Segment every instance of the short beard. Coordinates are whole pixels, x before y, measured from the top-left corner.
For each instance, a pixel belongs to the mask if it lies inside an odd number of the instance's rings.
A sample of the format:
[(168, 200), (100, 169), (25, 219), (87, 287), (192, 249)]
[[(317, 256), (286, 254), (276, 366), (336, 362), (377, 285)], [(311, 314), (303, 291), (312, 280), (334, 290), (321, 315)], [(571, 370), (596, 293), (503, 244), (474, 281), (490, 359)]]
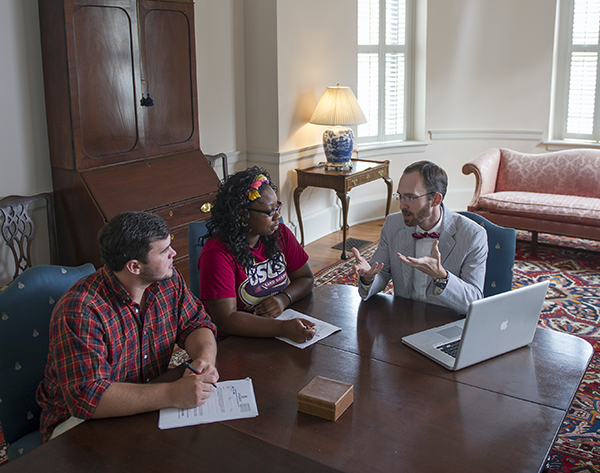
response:
[(169, 275), (164, 274), (160, 275), (155, 272), (149, 271), (144, 268), (140, 274), (140, 278), (143, 279), (146, 283), (151, 284), (161, 281), (169, 279), (173, 276), (174, 270), (175, 269), (171, 269), (171, 274)]
[[(418, 210), (415, 216), (414, 213), (410, 220), (404, 220), (406, 226), (411, 227), (418, 225), (431, 216), (431, 207), (428, 205)], [(407, 216), (404, 213), (403, 211), (403, 216)]]

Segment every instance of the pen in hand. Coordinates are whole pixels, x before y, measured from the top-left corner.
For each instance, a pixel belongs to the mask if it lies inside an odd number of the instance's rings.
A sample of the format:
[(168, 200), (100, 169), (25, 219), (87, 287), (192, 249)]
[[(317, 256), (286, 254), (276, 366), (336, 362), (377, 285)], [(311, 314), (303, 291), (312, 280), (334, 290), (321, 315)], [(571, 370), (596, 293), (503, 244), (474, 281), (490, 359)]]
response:
[(305, 324), (303, 324), (303, 328), (307, 330), (311, 330), (311, 328), (314, 332), (314, 335), (316, 335), (316, 328), (314, 326), (312, 327)]
[[(184, 365), (194, 373), (197, 375), (200, 375), (201, 373), (199, 370), (192, 365), (190, 360), (186, 360), (185, 362), (184, 360)], [(217, 387), (215, 383), (208, 383), (214, 386), (212, 387)]]

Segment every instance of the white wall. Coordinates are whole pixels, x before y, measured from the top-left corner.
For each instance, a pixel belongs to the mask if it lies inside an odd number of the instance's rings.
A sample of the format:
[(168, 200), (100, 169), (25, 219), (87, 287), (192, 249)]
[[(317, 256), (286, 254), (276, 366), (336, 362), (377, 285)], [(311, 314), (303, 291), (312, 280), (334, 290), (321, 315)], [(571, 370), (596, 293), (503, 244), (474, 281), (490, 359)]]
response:
[[(230, 172), (243, 168), (249, 163), (264, 164), (275, 175), (287, 212), (283, 215), (294, 229), (296, 218), (291, 196), (296, 183), (294, 169), (307, 167), (324, 160), (320, 143), (323, 128), (306, 123), (325, 87), (339, 83), (355, 88), (355, 0), (196, 0), (196, 32), (201, 146), (206, 153), (226, 152), (231, 158)], [(425, 148), (388, 151), (361, 152), (361, 157), (389, 159), (395, 186), (404, 166), (420, 158), (436, 161), (447, 170), (451, 181), (446, 203), (453, 209), (465, 208), (472, 194), (474, 179), (461, 173), (462, 164), (489, 147), (506, 147), (525, 152), (543, 152), (542, 139), (546, 138), (549, 116), (555, 0), (427, 0), (425, 128), (431, 138)], [(46, 128), (37, 0), (0, 0), (0, 145), (0, 198), (12, 194), (32, 194), (52, 189)], [(308, 188), (301, 197), (307, 242), (338, 229), (341, 222), (340, 208), (333, 191)], [(380, 181), (351, 190), (350, 224), (382, 216), (386, 186)], [(10, 259), (5, 247), (0, 245), (0, 283), (6, 280)], [(46, 250), (42, 250), (35, 263), (47, 262)]]
[[(0, 98), (0, 198), (15, 194), (20, 195), (30, 195), (53, 190), (52, 186), (46, 125), (37, 0), (0, 0)], [(0, 246), (0, 286), (11, 280), (14, 269), (11, 255), (3, 240)], [(40, 238), (33, 247), (33, 259), (38, 263), (49, 263), (47, 239)], [(40, 208), (33, 211), (35, 221), (38, 226), (36, 232), (43, 236), (47, 234), (44, 211)]]
[[(260, 79), (276, 85), (276, 89), (271, 91), (271, 96), (276, 98), (276, 108), (270, 112), (276, 114), (277, 128), (277, 137), (272, 136), (269, 144), (262, 143), (262, 149), (249, 135), (247, 152), (249, 164), (257, 164), (266, 167), (279, 187), (279, 196), (284, 203), (283, 216), (289, 226), (296, 230), (296, 215), (292, 197), (297, 182), (295, 169), (309, 167), (325, 159), (319, 147), (325, 127), (312, 125), (307, 122), (326, 87), (337, 84), (356, 86), (356, 29), (346, 26), (356, 24), (356, 2), (345, 0), (278, 0), (258, 2), (269, 6), (269, 15), (262, 11), (264, 22), (269, 21), (269, 32), (274, 27), (276, 34), (276, 50), (263, 48), (261, 52), (264, 60), (269, 59), (276, 67), (264, 72)], [(308, 189), (301, 199), (303, 215), (318, 214), (321, 220), (316, 236), (329, 233), (339, 225), (339, 211), (335, 206), (337, 199), (330, 190)], [(247, 90), (263, 89), (262, 84), (252, 82), (254, 77), (247, 74)], [(245, 2), (246, 15), (250, 17), (250, 10), (256, 7), (256, 0)], [(247, 115), (250, 122), (254, 116), (264, 116), (248, 106)], [(322, 212), (334, 210), (327, 223), (323, 224)], [(247, 29), (254, 26), (246, 24)]]
[[(462, 132), (476, 131), (476, 138), (461, 139), (458, 133), (451, 139), (434, 138), (423, 157), (439, 163), (449, 173), (450, 189), (448, 197), (449, 206), (456, 209), (464, 209), (472, 196), (475, 177), (462, 175), (461, 168), (463, 164), (480, 152), (492, 147), (505, 147), (520, 151), (537, 153), (545, 151), (539, 138), (546, 138), (549, 118), (555, 1), (541, 0), (511, 1), (501, 0), (463, 0), (459, 1), (428, 0), (427, 71), (427, 99), (426, 118), (427, 130), (435, 132), (450, 130)], [(504, 131), (539, 131), (538, 139), (522, 140), (501, 137)]]
[(246, 126), (246, 140), (248, 149), (253, 152), (268, 153), (276, 153), (279, 147), (278, 134), (278, 101), (277, 52), (278, 43), (277, 32), (277, 0), (245, 0), (243, 4), (244, 12), (244, 39), (246, 95), (246, 108), (245, 112)]
[[(354, 1), (342, 0), (304, 0), (300, 2), (296, 0), (278, 0), (278, 40), (279, 130), (279, 152), (284, 153), (297, 150), (311, 145), (320, 143), (325, 127), (309, 124), (308, 121), (327, 86), (342, 85), (351, 85), (356, 91), (356, 42), (357, 30), (346, 26), (356, 24), (357, 14)], [(315, 21), (315, 16), (322, 17), (323, 21)]]
[(195, 0), (195, 28), (196, 32), (197, 80), (202, 86), (198, 88), (200, 139), (201, 147), (206, 154), (216, 154), (222, 152), (233, 155), (246, 149), (245, 90), (244, 34), (244, 21), (242, 3), (238, 0)]
[(470, 129), (546, 130), (548, 121), (555, 2), (546, 0), (529, 0), (522, 2), (499, 0), (466, 0), (462, 1), (430, 0), (428, 18), (427, 83), (428, 105), (427, 121), (430, 129)]

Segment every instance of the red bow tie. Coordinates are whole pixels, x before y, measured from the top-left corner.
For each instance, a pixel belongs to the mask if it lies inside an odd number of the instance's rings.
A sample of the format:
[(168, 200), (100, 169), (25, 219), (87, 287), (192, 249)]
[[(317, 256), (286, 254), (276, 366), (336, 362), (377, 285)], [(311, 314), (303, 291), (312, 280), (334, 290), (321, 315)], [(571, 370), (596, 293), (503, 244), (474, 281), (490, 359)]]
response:
[(417, 232), (412, 234), (413, 238), (419, 240), (425, 238), (433, 238), (438, 239), (440, 235), (436, 232), (429, 232), (431, 233), (426, 232), (420, 233)]

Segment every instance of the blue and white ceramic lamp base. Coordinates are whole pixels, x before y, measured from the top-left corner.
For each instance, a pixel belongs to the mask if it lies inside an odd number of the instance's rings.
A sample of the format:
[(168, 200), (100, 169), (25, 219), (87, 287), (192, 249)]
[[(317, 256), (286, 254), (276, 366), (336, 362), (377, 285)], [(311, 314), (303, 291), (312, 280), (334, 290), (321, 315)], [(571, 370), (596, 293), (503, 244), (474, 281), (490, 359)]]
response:
[(354, 147), (354, 134), (351, 128), (340, 126), (335, 126), (324, 131), (323, 136), (323, 143), (325, 155), (327, 159), (326, 168), (330, 170), (348, 170), (352, 168), (351, 158)]

